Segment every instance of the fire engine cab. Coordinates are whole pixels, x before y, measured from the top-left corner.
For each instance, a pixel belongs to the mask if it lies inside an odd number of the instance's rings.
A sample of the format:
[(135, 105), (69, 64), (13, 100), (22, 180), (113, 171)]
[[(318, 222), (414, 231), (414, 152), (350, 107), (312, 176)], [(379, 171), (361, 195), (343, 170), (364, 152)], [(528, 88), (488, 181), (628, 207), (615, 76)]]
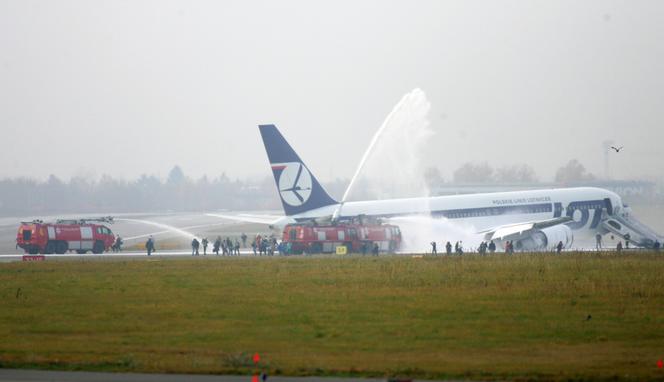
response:
[(17, 245), (23, 249), (26, 253), (33, 254), (39, 253), (44, 254), (63, 254), (69, 251), (75, 251), (81, 255), (89, 251), (98, 254), (108, 250), (114, 242), (115, 238), (111, 230), (101, 223), (113, 223), (113, 217), (104, 217), (104, 218), (69, 220), (58, 220), (54, 223), (45, 223), (39, 219), (31, 222), (22, 222), (17, 232)]
[(345, 246), (348, 253), (371, 253), (374, 244), (378, 244), (380, 251), (393, 253), (401, 246), (401, 233), (399, 227), (395, 225), (383, 224), (377, 222), (365, 223), (361, 221), (355, 220), (347, 221), (326, 225), (320, 225), (315, 222), (310, 222), (290, 224), (285, 227), (283, 233), (283, 243), (289, 245), (291, 253), (335, 253), (338, 246)]

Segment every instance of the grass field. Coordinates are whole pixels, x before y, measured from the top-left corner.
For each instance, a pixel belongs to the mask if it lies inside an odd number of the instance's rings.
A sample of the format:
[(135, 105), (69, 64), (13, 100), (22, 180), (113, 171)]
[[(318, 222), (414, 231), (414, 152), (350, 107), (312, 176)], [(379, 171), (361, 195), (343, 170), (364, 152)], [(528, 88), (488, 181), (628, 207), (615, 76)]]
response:
[(442, 257), (240, 258), (153, 259), (121, 261), (79, 260), (0, 264), (0, 366), (117, 371), (203, 373), (251, 373), (251, 353), (260, 352), (261, 366), (272, 374), (305, 375), (405, 376), (427, 378), (567, 380), (664, 379), (664, 369), (658, 369), (656, 362), (664, 357), (664, 254), (588, 254)]

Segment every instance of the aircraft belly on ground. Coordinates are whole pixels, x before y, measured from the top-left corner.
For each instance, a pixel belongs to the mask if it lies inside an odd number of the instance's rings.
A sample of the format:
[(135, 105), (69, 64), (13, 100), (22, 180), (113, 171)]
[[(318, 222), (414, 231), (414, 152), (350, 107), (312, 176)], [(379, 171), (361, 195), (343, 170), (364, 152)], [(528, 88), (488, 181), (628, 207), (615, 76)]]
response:
[[(294, 221), (313, 220), (330, 222), (334, 219), (341, 219), (363, 215), (372, 217), (387, 218), (410, 216), (424, 216), (447, 219), (451, 222), (472, 227), (487, 238), (503, 239), (514, 237), (534, 243), (545, 243), (549, 248), (555, 243), (550, 243), (552, 238), (566, 238), (571, 232), (578, 237), (593, 237), (597, 234), (612, 232), (621, 236), (631, 232), (640, 238), (639, 244), (648, 246), (660, 237), (637, 221), (630, 222), (621, 199), (617, 194), (604, 189), (589, 187), (534, 190), (428, 197), (347, 202), (340, 204), (327, 194), (311, 171), (301, 160), (274, 125), (260, 125), (259, 127), (286, 217), (216, 214), (212, 215), (231, 219), (265, 223), (277, 227)], [(623, 223), (614, 222), (614, 228), (606, 225), (613, 218)]]

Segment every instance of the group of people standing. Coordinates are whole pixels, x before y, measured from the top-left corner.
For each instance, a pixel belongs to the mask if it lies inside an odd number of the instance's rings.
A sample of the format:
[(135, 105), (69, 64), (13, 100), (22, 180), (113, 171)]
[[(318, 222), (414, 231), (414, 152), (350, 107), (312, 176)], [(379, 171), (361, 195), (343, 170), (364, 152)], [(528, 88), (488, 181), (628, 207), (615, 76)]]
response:
[[(491, 242), (482, 241), (478, 247), (477, 252), (482, 255), (486, 255), (487, 252), (492, 254), (496, 252), (497, 247), (493, 240), (489, 241)], [(504, 252), (507, 254), (514, 254), (514, 245), (513, 240), (507, 240), (504, 245)], [(464, 253), (463, 249), (463, 245), (462, 241), (457, 241), (454, 246), (454, 253), (460, 255)], [(448, 240), (445, 245), (445, 250), (446, 254), (451, 255), (453, 247), (451, 243)], [(555, 247), (556, 252), (559, 253), (563, 250), (563, 242), (561, 240)], [(432, 250), (432, 254), (437, 254), (437, 246), (435, 241), (430, 242)]]
[[(279, 251), (279, 253), (289, 253), (290, 248), (284, 248), (285, 244), (281, 243), (279, 244), (274, 236), (269, 237), (258, 234), (252, 242), (251, 244), (253, 253), (255, 255), (264, 256), (262, 255), (270, 256), (274, 255), (275, 251)], [(290, 242), (286, 245), (290, 246)]]
[(493, 254), (496, 250), (496, 246), (493, 240), (488, 243), (484, 241), (481, 242), (478, 248), (478, 252), (482, 255), (486, 255), (487, 251)]
[[(447, 255), (451, 255), (453, 253), (461, 256), (464, 252), (463, 245), (463, 241), (456, 241), (453, 247), (450, 241), (447, 241), (445, 245), (445, 251)], [(490, 243), (482, 242), (478, 248), (478, 253), (482, 254), (486, 254), (487, 250), (493, 254), (496, 250), (496, 245), (492, 240)], [(432, 254), (437, 254), (437, 245), (435, 241), (433, 241), (429, 244), (431, 244), (432, 250)]]
[[(221, 236), (218, 236), (213, 244), (212, 252), (216, 255), (220, 255), (220, 250), (222, 255), (235, 256), (240, 256), (240, 244), (239, 240), (235, 239), (235, 241), (231, 240), (228, 236), (226, 239), (222, 239)], [(204, 238), (199, 242), (197, 238), (194, 238), (191, 243), (192, 251), (192, 256), (199, 256), (199, 249), (202, 245), (203, 249), (203, 255), (207, 255), (207, 250), (209, 243), (208, 239)]]
[[(251, 243), (254, 255), (266, 255), (271, 256), (277, 251), (281, 254), (290, 253), (290, 243), (279, 243), (274, 236), (262, 236), (259, 234)], [(219, 235), (212, 244), (212, 252), (216, 255), (239, 256), (241, 247), (240, 240), (242, 241), (242, 247), (246, 247), (247, 235), (243, 232), (238, 241), (237, 237), (234, 241), (229, 237), (223, 239)], [(207, 255), (207, 250), (211, 242), (205, 237), (200, 240), (194, 236), (191, 242), (191, 246), (192, 256), (199, 256), (202, 248), (203, 255)], [(145, 245), (148, 256), (151, 256), (156, 250), (154, 237), (150, 236)]]

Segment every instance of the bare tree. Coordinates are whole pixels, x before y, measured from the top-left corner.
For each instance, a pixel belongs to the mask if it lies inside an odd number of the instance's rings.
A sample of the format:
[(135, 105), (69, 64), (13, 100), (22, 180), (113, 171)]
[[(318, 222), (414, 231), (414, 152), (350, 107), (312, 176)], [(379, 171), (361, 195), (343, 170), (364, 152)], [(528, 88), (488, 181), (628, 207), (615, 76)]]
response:
[(454, 171), (453, 178), (455, 183), (490, 183), (493, 179), (493, 168), (486, 163), (488, 162), (474, 163), (467, 162)]
[(526, 164), (517, 164), (519, 165), (504, 166), (497, 169), (495, 175), (495, 179), (497, 182), (510, 183), (532, 183), (537, 181), (537, 178), (535, 172), (532, 167)]
[(555, 178), (556, 182), (564, 183), (573, 182), (594, 180), (595, 176), (587, 171), (583, 165), (577, 159), (572, 159), (564, 166), (559, 168), (556, 173)]
[(424, 175), (426, 184), (430, 189), (442, 186), (444, 184), (444, 180), (438, 168), (433, 166), (425, 169)]

